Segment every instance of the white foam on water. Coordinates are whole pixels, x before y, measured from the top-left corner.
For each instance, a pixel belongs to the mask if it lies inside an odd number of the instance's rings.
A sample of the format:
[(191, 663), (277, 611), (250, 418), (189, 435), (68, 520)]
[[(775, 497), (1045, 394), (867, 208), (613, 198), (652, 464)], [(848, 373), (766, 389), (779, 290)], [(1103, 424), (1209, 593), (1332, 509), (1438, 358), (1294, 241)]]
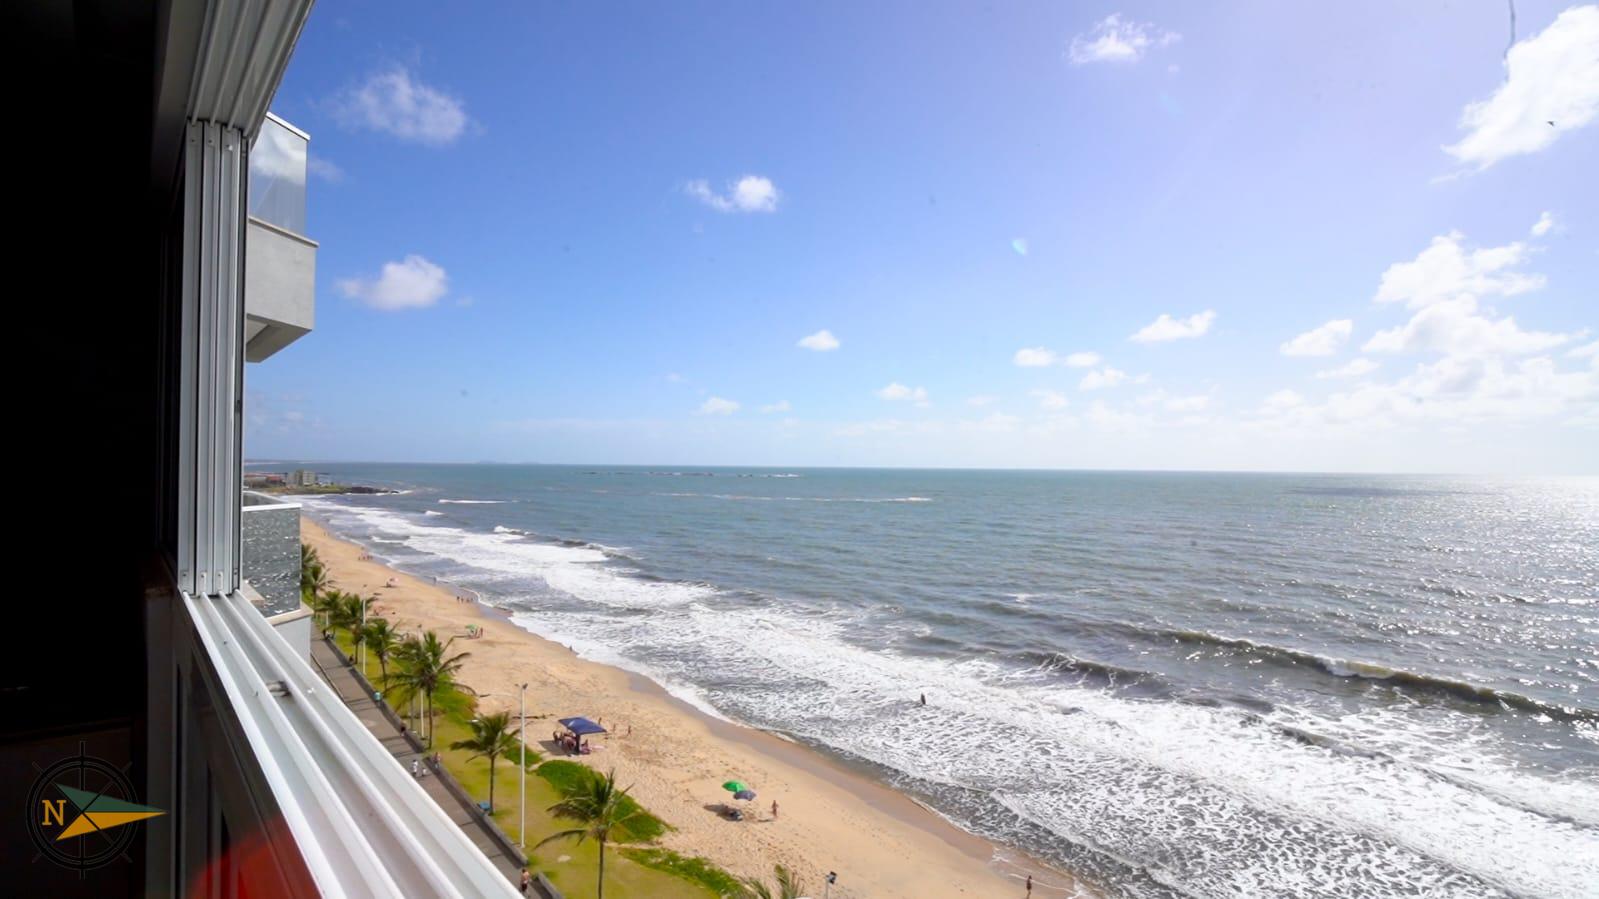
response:
[[(642, 621), (566, 620), (557, 612), (529, 614), (530, 626), (579, 629), (623, 658), (649, 657), (648, 673), (689, 683), (715, 676), (710, 667), (734, 674), (736, 692), (708, 689), (706, 699), (744, 719), (782, 728), (931, 782), (986, 792), (1007, 809), (1074, 842), (1135, 862), (1163, 881), (1196, 895), (1403, 896), (1419, 883), (1436, 895), (1498, 895), (1501, 891), (1555, 897), (1584, 896), (1599, 879), (1599, 831), (1550, 818), (1389, 760), (1349, 756), (1298, 743), (1234, 710), (1127, 699), (1098, 688), (1066, 686), (1045, 676), (1017, 678), (1016, 671), (986, 660), (948, 662), (860, 649), (841, 640), (847, 624), (778, 610), (733, 610), (695, 604)], [(930, 700), (926, 708), (913, 701), (923, 691)]]
[(897, 497), (835, 497), (813, 496), (780, 496), (687, 492), (667, 492), (663, 491), (650, 494), (656, 496), (689, 498), (687, 497), (733, 501), (778, 502), (845, 503), (929, 503), (935, 501), (931, 498), (917, 496)]
[[(509, 588), (532, 577), (578, 602), (579, 610), (540, 603), (514, 614), (515, 623), (594, 658), (643, 673), (703, 710), (784, 730), (910, 775), (931, 786), (959, 788), (1073, 843), (1125, 861), (1175, 890), (1194, 896), (1293, 895), (1338, 897), (1535, 895), (1564, 899), (1594, 895), (1599, 881), (1599, 827), (1599, 795), (1591, 785), (1562, 783), (1530, 773), (1483, 769), (1474, 746), (1449, 757), (1407, 719), (1312, 720), (1286, 711), (1255, 717), (1233, 709), (1138, 699), (990, 659), (944, 660), (864, 648), (850, 642), (854, 622), (845, 616), (777, 604), (750, 609), (706, 586), (644, 581), (612, 570), (599, 550), (536, 543), (508, 530), (490, 533), (427, 526), (393, 512), (339, 505), (335, 508), (408, 547), (506, 578)], [(1291, 725), (1356, 742), (1381, 729), (1383, 755), (1350, 754), (1289, 739), (1273, 725)], [(950, 813), (1003, 837), (1005, 822), (969, 804)], [(1446, 780), (1427, 768), (1429, 758), (1453, 775)]]
[(436, 502), (443, 504), (483, 505), (504, 504), (509, 501), (503, 500), (487, 500), (465, 499), (440, 499)]

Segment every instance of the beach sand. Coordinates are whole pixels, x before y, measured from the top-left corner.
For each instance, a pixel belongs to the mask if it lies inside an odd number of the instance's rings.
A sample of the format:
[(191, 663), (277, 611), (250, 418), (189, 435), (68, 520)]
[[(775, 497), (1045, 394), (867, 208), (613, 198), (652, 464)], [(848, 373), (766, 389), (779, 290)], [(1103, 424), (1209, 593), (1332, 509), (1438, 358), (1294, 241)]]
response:
[[(676, 852), (706, 857), (738, 876), (770, 877), (774, 863), (796, 870), (816, 895), (827, 870), (838, 872), (835, 897), (1022, 897), (1024, 877), (1034, 875), (1036, 897), (1088, 894), (1066, 874), (1036, 864), (1009, 850), (996, 862), (996, 845), (961, 830), (909, 798), (806, 746), (712, 717), (679, 700), (649, 680), (614, 667), (583, 660), (565, 647), (520, 629), (490, 608), (456, 599), (450, 588), (388, 568), (311, 520), (302, 517), (302, 538), (317, 549), (335, 587), (377, 597), (376, 610), (403, 631), (432, 628), (442, 637), (466, 634), (468, 624), (483, 628), (482, 638), (458, 640), (454, 648), (471, 652), (459, 679), (479, 695), (482, 710), (516, 712), (516, 685), (526, 682), (529, 744), (556, 758), (549, 741), (557, 718), (578, 715), (599, 718), (614, 734), (593, 741), (600, 749), (579, 759), (601, 770), (615, 767), (619, 781), (646, 807), (674, 827), (660, 842)], [(731, 778), (746, 782), (759, 793), (743, 822), (726, 821), (712, 810), (728, 798), (720, 785)], [(770, 811), (774, 799), (779, 805), (777, 821)]]

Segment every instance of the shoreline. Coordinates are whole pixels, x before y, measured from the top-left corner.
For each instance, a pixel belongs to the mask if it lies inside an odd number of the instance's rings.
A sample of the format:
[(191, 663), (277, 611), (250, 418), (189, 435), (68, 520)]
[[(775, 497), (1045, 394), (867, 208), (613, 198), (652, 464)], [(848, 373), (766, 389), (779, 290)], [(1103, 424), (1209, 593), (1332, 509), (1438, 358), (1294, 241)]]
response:
[[(483, 628), (480, 639), (460, 639), (455, 649), (470, 652), (459, 680), (479, 694), (483, 709), (516, 711), (516, 684), (528, 683), (529, 745), (557, 758), (541, 729), (558, 717), (579, 714), (611, 719), (616, 730), (595, 754), (578, 759), (598, 768), (614, 767), (642, 804), (674, 827), (660, 843), (680, 853), (703, 856), (737, 876), (769, 878), (773, 864), (786, 864), (814, 888), (830, 869), (839, 872), (836, 896), (1023, 896), (1023, 880), (1031, 874), (1038, 898), (1094, 894), (1070, 875), (962, 829), (927, 806), (814, 747), (706, 713), (639, 673), (583, 658), (567, 647), (518, 627), (506, 612), (481, 602), (459, 602), (448, 586), (390, 567), (302, 513), (302, 540), (316, 547), (336, 587), (378, 597), (374, 609), (403, 630), (433, 629), (443, 637), (463, 634), (470, 623)], [(723, 798), (719, 783), (733, 775), (753, 783), (761, 794), (746, 822), (730, 823), (713, 812)], [(780, 802), (780, 817), (772, 819), (769, 802)]]

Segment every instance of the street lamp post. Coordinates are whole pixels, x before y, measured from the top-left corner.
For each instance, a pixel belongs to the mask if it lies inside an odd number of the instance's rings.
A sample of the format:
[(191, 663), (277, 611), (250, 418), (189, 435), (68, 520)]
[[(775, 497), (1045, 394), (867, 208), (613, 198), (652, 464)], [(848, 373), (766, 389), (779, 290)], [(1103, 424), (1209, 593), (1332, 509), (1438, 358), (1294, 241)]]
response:
[(519, 831), (519, 847), (525, 851), (526, 791), (526, 750), (525, 727), (526, 723), (525, 708), (525, 692), (527, 687), (527, 683), (521, 683), (519, 690), (519, 709), (521, 754), (519, 775), (520, 783), (520, 791), (519, 810), (520, 814)]

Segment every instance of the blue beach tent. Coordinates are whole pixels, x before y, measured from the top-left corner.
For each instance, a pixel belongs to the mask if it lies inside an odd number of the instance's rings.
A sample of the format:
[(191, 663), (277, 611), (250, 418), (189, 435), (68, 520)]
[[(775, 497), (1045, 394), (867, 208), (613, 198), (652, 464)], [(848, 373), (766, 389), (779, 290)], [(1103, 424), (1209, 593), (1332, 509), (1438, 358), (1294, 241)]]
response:
[(607, 733), (606, 729), (593, 721), (584, 717), (572, 717), (568, 718), (558, 719), (559, 723), (573, 734), (580, 737), (590, 735)]

